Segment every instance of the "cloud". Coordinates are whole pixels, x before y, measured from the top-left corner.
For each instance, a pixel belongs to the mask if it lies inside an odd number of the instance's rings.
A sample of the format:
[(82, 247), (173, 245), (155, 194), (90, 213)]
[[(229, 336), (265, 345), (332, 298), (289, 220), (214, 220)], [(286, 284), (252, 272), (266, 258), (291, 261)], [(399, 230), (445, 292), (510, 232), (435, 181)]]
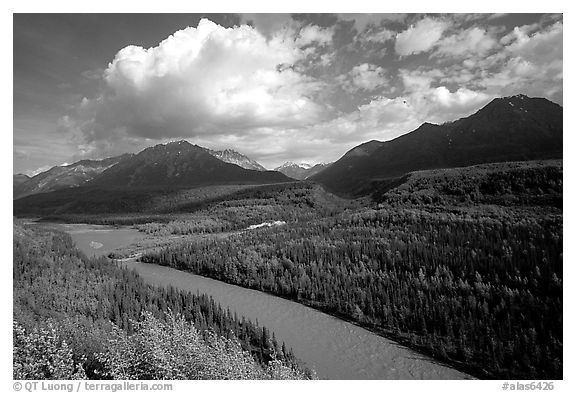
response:
[(334, 34), (334, 30), (330, 28), (328, 29), (321, 28), (315, 25), (307, 25), (300, 30), (299, 35), (296, 41), (296, 44), (301, 47), (315, 43), (322, 45), (325, 45), (331, 43)]
[(338, 14), (338, 16), (341, 20), (350, 21), (354, 21), (354, 26), (360, 33), (364, 31), (367, 27), (372, 26), (378, 26), (383, 23), (390, 22), (401, 22), (405, 20), (407, 15), (398, 13), (365, 13), (361, 14), (357, 13), (347, 13), (345, 14)]
[(513, 55), (539, 64), (548, 63), (553, 61), (562, 60), (563, 54), (562, 48), (563, 36), (563, 22), (557, 22), (547, 28), (530, 34), (534, 30), (533, 26), (515, 27), (512, 33), (504, 37), (503, 41), (510, 41), (510, 44), (506, 46), (506, 51)]
[(407, 132), (417, 127), (418, 121), (413, 110), (406, 103), (404, 97), (399, 97), (392, 99), (384, 97), (379, 97), (372, 100), (368, 103), (360, 106), (356, 111), (345, 115), (317, 127), (326, 129), (324, 134), (329, 136), (333, 143), (340, 143), (348, 141), (354, 141), (357, 145), (361, 141), (365, 141), (371, 139), (387, 140)]
[(472, 27), (447, 37), (438, 42), (438, 48), (434, 54), (435, 56), (446, 57), (448, 56), (461, 58), (473, 56), (483, 56), (499, 46), (497, 39), (490, 34), (486, 29), (479, 27)]
[(350, 72), (340, 77), (339, 79), (343, 84), (343, 88), (348, 91), (353, 93), (359, 90), (369, 91), (373, 91), (388, 84), (388, 82), (385, 76), (385, 70), (381, 67), (367, 63), (363, 63), (352, 68)]
[(411, 70), (405, 69), (400, 69), (398, 73), (402, 82), (404, 86), (405, 92), (409, 93), (416, 92), (429, 89), (432, 83), (439, 79), (445, 75), (441, 70), (437, 69), (424, 70), (422, 69)]
[(394, 38), (397, 34), (393, 31), (385, 28), (378, 29), (372, 30), (362, 36), (362, 39), (367, 42), (383, 43)]
[(396, 36), (395, 49), (396, 53), (402, 56), (407, 56), (427, 51), (433, 48), (435, 44), (439, 41), (445, 31), (448, 27), (448, 23), (442, 20), (426, 17), (410, 27)]
[(441, 123), (470, 115), (495, 97), (520, 93), (562, 101), (562, 22), (553, 20), (520, 26), (493, 27), (485, 22), (489, 15), (457, 19), (447, 16), (414, 16), (414, 24), (397, 33), (399, 22), (389, 23), (382, 16), (369, 16), (360, 23), (354, 17), (310, 18), (296, 19), (284, 16), (264, 29), (265, 19), (254, 17), (254, 26), (245, 25), (226, 28), (204, 19), (195, 27), (180, 30), (150, 49), (131, 45), (119, 51), (101, 74), (99, 90), (76, 105), (75, 109), (59, 119), (58, 128), (69, 131), (78, 152), (76, 158), (110, 156), (177, 139), (184, 139), (211, 148), (234, 148), (272, 168), (286, 161), (333, 161), (355, 145), (371, 139), (388, 140), (415, 129), (423, 122)]
[(436, 69), (419, 69), (413, 70), (401, 69), (399, 73), (404, 86), (403, 96), (406, 101), (417, 114), (422, 121), (440, 123), (453, 120), (470, 115), (497, 95), (478, 90), (474, 90), (464, 87), (460, 87), (452, 91), (442, 83), (448, 78), (452, 79), (453, 73), (446, 73)]
[(334, 119), (300, 128), (288, 129), (263, 134), (263, 143), (249, 145), (237, 140), (227, 142), (233, 142), (235, 146), (242, 147), (242, 151), (255, 152), (251, 155), (268, 167), (274, 167), (287, 160), (309, 162), (329, 162), (337, 160), (348, 150), (362, 142), (372, 139), (386, 140), (403, 134), (416, 128), (420, 123), (413, 110), (404, 103), (401, 98), (391, 99), (383, 97), (378, 97), (350, 113), (342, 114)]
[(325, 108), (313, 100), (322, 83), (295, 70), (292, 66), (306, 55), (301, 47), (304, 43), (328, 41), (328, 34), (322, 29), (309, 28), (295, 39), (285, 31), (268, 39), (252, 27), (245, 25), (232, 28), (225, 28), (203, 18), (196, 28), (191, 27), (178, 31), (154, 47), (147, 49), (137, 46), (129, 46), (120, 50), (104, 72), (102, 89), (96, 97), (84, 98), (71, 116), (61, 122), (83, 137), (85, 142), (100, 141), (119, 137), (160, 139), (231, 133), (241, 134), (260, 127), (294, 127), (313, 123), (322, 120)]
[(441, 123), (455, 120), (459, 118), (469, 116), (494, 98), (494, 96), (480, 91), (475, 91), (465, 88), (460, 88), (453, 92), (444, 86), (439, 86), (412, 96), (411, 100), (418, 110), (426, 114), (427, 121), (435, 123)]
[(440, 64), (429, 63), (416, 69), (400, 69), (399, 74), (406, 90), (426, 88), (448, 84), (453, 88), (460, 87), (485, 93), (491, 96), (506, 96), (522, 93), (531, 96), (543, 96), (556, 102), (562, 103), (563, 61), (562, 55), (563, 27), (562, 22), (556, 22), (544, 28), (537, 23), (515, 27), (499, 38), (496, 31), (473, 27), (453, 34), (439, 41), (436, 50), (431, 56), (432, 60), (436, 59), (440, 60)]
[(562, 102), (563, 86), (563, 22), (557, 22), (544, 29), (536, 31), (534, 25), (528, 25), (514, 28), (512, 32), (501, 39), (505, 46), (502, 53), (502, 62), (493, 72), (487, 73), (478, 81), (478, 85), (490, 91), (497, 92), (502, 95), (507, 95), (521, 93), (537, 96), (544, 96), (557, 102)]
[(335, 58), (336, 55), (335, 52), (328, 52), (321, 55), (318, 61), (319, 65), (326, 67), (327, 66), (331, 64)]
[(291, 26), (294, 22), (290, 14), (286, 14), (280, 13), (276, 14), (260, 13), (245, 14), (240, 15), (243, 24), (251, 24), (261, 33), (268, 37), (272, 36), (280, 30)]
[(529, 40), (529, 34), (530, 34), (538, 30), (539, 26), (537, 23), (533, 23), (533, 24), (514, 27), (513, 31), (506, 35), (501, 38), (500, 42), (505, 45), (508, 45), (514, 41), (525, 42)]
[(506, 16), (510, 14), (504, 13), (492, 13), (488, 18), (488, 20), (494, 20), (505, 17)]

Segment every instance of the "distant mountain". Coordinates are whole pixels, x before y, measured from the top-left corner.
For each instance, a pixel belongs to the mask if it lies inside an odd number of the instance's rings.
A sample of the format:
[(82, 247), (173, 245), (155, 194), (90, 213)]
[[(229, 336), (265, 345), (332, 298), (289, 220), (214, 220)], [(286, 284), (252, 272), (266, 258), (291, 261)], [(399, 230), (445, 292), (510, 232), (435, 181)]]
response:
[(296, 179), (301, 180), (305, 179), (306, 175), (307, 168), (299, 165), (292, 162), (287, 162), (278, 167), (274, 168), (274, 170), (282, 173), (289, 177)]
[(298, 164), (291, 162), (287, 162), (273, 170), (283, 173), (287, 176), (296, 179), (300, 180), (304, 180), (318, 173), (332, 164), (329, 163), (323, 163), (317, 164), (313, 166), (309, 164), (303, 163)]
[(56, 166), (44, 172), (38, 174), (33, 177), (25, 179), (19, 174), (14, 176), (20, 176), (18, 183), (14, 182), (13, 191), (14, 198), (20, 198), (24, 196), (40, 193), (50, 192), (56, 190), (66, 188), (77, 187), (86, 183), (107, 169), (113, 166), (122, 160), (130, 156), (129, 154), (119, 156), (100, 160), (82, 160), (69, 165), (61, 166)]
[[(129, 156), (78, 187), (33, 195), (14, 200), (13, 211), (16, 215), (32, 215), (37, 216), (69, 214), (102, 214), (124, 212), (144, 212), (170, 200), (178, 205), (185, 205), (188, 197), (194, 205), (194, 191), (190, 197), (183, 192), (193, 188), (205, 188), (198, 195), (218, 195), (218, 190), (214, 186), (230, 187), (229, 193), (237, 191), (239, 186), (246, 186), (266, 184), (285, 183), (294, 181), (281, 173), (273, 171), (261, 171), (244, 169), (237, 165), (224, 162), (208, 153), (205, 148), (183, 141), (150, 147), (137, 154)], [(158, 202), (159, 197), (163, 202)]]
[(207, 149), (206, 150), (208, 153), (222, 161), (229, 163), (234, 164), (246, 169), (262, 171), (266, 171), (267, 169), (257, 162), (242, 154), (233, 150), (229, 149), (218, 151)]
[(374, 183), (389, 182), (411, 171), (467, 166), (484, 163), (556, 158), (562, 158), (563, 110), (561, 106), (542, 98), (530, 98), (524, 95), (495, 99), (471, 116), (440, 125), (425, 123), (414, 131), (387, 142), (371, 141), (353, 148), (328, 168), (311, 178), (324, 185), (330, 190), (342, 195), (355, 196), (370, 193)]
[(88, 183), (89, 186), (111, 186), (127, 189), (157, 187), (173, 187), (178, 188), (203, 185), (230, 184), (260, 184), (291, 181), (286, 176), (278, 172), (249, 170), (236, 165), (224, 162), (207, 152), (205, 148), (191, 144), (186, 141), (179, 141), (148, 148), (110, 168)]

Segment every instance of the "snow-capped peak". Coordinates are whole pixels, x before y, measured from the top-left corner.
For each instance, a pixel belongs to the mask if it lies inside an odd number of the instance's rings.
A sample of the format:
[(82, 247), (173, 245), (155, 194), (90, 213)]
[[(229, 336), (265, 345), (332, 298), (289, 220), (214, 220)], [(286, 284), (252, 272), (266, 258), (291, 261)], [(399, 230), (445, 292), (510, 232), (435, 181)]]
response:
[(246, 156), (232, 149), (228, 149), (217, 151), (206, 149), (207, 152), (213, 156), (225, 162), (237, 165), (246, 169), (263, 171), (267, 170), (262, 165)]
[(289, 161), (274, 169), (276, 170), (293, 167), (298, 167), (304, 169), (309, 169), (315, 166), (307, 163), (295, 163), (291, 161)]

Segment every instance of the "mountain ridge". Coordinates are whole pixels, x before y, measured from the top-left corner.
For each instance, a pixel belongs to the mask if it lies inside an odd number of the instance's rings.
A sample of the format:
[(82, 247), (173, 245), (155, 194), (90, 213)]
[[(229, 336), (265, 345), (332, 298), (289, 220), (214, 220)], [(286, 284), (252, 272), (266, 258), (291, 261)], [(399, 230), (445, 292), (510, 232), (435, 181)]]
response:
[(215, 151), (217, 150), (205, 149), (208, 153), (224, 162), (237, 165), (245, 169), (255, 170), (262, 171), (267, 171), (267, 169), (256, 161), (247, 156), (236, 151), (230, 148), (222, 150)]
[(543, 98), (532, 98), (522, 95), (497, 98), (470, 116), (442, 124), (423, 123), (417, 129), (389, 141), (370, 141), (352, 148), (327, 169), (310, 178), (338, 194), (350, 196), (361, 196), (369, 192), (371, 182), (384, 181), (398, 177), (415, 170), (447, 168), (493, 162), (556, 158), (562, 158), (562, 107)]
[(108, 169), (88, 183), (88, 185), (120, 186), (126, 188), (167, 187), (183, 187), (203, 185), (226, 184), (246, 184), (291, 181), (287, 177), (280, 173), (272, 171), (261, 171), (245, 169), (237, 165), (225, 162), (213, 156), (204, 148), (183, 140), (149, 147), (125, 161)]
[(127, 153), (119, 156), (111, 157), (99, 160), (81, 160), (71, 164), (65, 165), (55, 166), (47, 170), (18, 183), (13, 185), (13, 197), (18, 198), (39, 193), (49, 192), (61, 189), (77, 187), (82, 185), (88, 182), (110, 167), (132, 155)]
[[(13, 197), (16, 199), (35, 194), (50, 192), (57, 190), (84, 185), (117, 163), (122, 159), (136, 155), (131, 153), (125, 153), (123, 155), (96, 160), (84, 159), (70, 164), (54, 166), (47, 170), (39, 173), (34, 176), (28, 176), (24, 174), (13, 174)], [(254, 160), (230, 148), (218, 151), (198, 146), (197, 147), (204, 150), (220, 161), (230, 164), (233, 164), (245, 169), (266, 172), (271, 172)], [(181, 140), (164, 144), (160, 144), (146, 148), (146, 150), (156, 147), (169, 145), (171, 146), (189, 144), (186, 140)], [(284, 181), (287, 180), (278, 178), (274, 180)]]
[(78, 187), (59, 189), (49, 192), (30, 195), (15, 200), (13, 207), (14, 215), (37, 215), (88, 212), (92, 214), (101, 213), (142, 211), (155, 197), (166, 198), (183, 190), (202, 188), (208, 189), (213, 186), (242, 186), (287, 183), (295, 181), (279, 172), (250, 170), (237, 165), (224, 162), (208, 153), (204, 148), (185, 141), (179, 141), (150, 147), (121, 161), (105, 170), (97, 176)]

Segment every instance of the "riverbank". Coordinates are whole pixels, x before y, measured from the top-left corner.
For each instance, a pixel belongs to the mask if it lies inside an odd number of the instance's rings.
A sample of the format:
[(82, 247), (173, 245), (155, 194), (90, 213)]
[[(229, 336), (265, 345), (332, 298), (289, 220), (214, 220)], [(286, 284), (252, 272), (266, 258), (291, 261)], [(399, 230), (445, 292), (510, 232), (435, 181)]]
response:
[[(272, 333), (276, 332), (277, 340), (286, 342), (287, 346), (293, 348), (295, 355), (317, 371), (320, 378), (335, 379), (468, 379), (473, 377), (461, 372), (462, 368), (444, 364), (422, 352), (415, 352), (399, 340), (391, 340), (383, 332), (347, 319), (342, 316), (321, 308), (316, 304), (307, 304), (260, 291), (192, 274), (187, 272), (158, 265), (151, 265), (138, 262), (139, 254), (134, 252), (129, 255), (123, 254), (120, 263), (128, 267), (140, 267), (135, 271), (149, 284), (180, 288), (195, 293), (205, 293), (212, 297), (224, 307), (268, 327)], [(92, 241), (106, 242), (101, 236), (111, 239), (110, 234), (117, 233), (122, 236), (114, 236), (115, 241), (122, 239), (128, 243), (132, 236), (124, 236), (129, 228), (109, 228), (66, 225), (65, 229), (77, 243), (88, 244)], [(164, 269), (169, 269), (171, 275), (166, 277)], [(126, 244), (119, 248), (126, 248)]]
[(306, 366), (316, 370), (318, 377), (322, 379), (470, 379), (470, 376), (358, 326), (299, 303), (251, 289), (245, 288), (163, 266), (138, 262), (129, 262), (124, 265), (134, 271), (149, 284), (207, 294), (224, 307), (269, 328), (279, 341), (283, 341), (294, 350), (295, 356), (305, 362)]
[[(341, 313), (325, 308), (321, 303), (309, 301), (305, 299), (298, 299), (267, 291), (252, 287), (246, 287), (224, 280), (199, 274), (189, 270), (175, 269), (171, 267), (163, 266), (179, 271), (203, 277), (241, 288), (257, 291), (265, 294), (297, 303), (351, 324), (367, 330), (383, 338), (393, 341), (398, 344), (431, 358), (443, 365), (446, 365), (470, 376), (471, 377), (466, 379), (486, 379), (490, 377), (485, 371), (470, 367), (464, 363), (450, 358), (442, 358), (425, 347), (413, 344), (406, 335), (397, 334), (391, 331), (369, 324), (354, 320)], [(118, 262), (130, 262), (147, 263), (139, 261), (139, 257), (133, 257), (130, 261), (122, 260), (115, 260)]]

